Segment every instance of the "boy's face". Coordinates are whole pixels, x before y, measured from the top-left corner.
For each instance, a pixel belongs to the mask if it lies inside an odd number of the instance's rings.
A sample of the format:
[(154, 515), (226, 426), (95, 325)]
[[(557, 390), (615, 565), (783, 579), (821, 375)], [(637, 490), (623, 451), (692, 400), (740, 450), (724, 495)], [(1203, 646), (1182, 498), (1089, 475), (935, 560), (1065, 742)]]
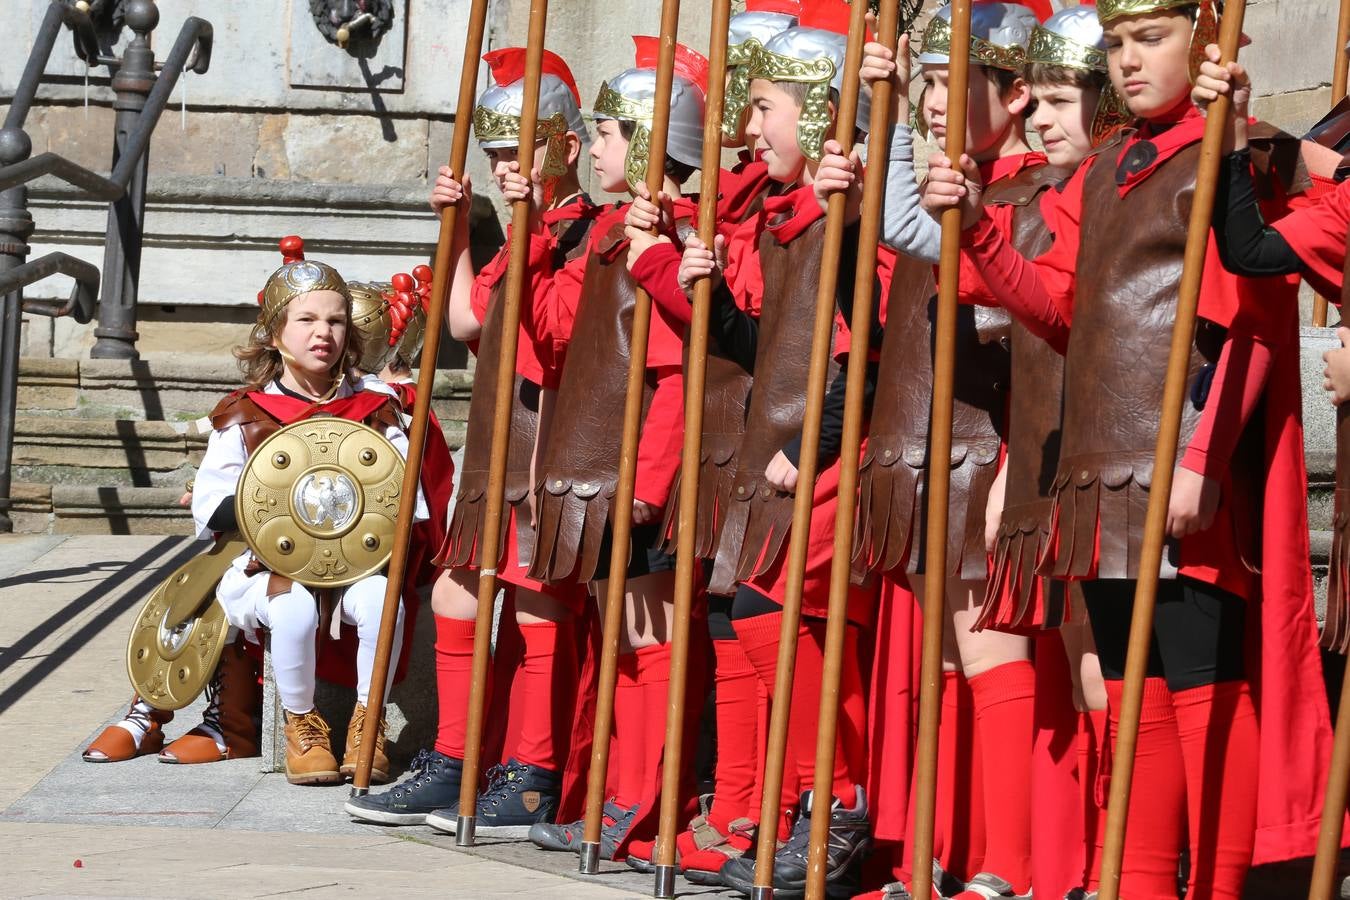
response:
[(600, 187), (605, 191), (611, 193), (625, 193), (630, 190), (626, 179), (625, 164), (630, 142), (623, 136), (618, 122), (609, 118), (597, 122), (596, 137), (590, 148), (594, 171), (600, 180)]
[(299, 295), (287, 305), (285, 322), (273, 345), (282, 344), (293, 358), (284, 362), (289, 368), (296, 368), (310, 377), (326, 377), (339, 362), (345, 349), (348, 321), (347, 303), (342, 294), (329, 290), (318, 290)]
[(746, 144), (762, 154), (770, 177), (779, 183), (792, 184), (798, 181), (804, 172), (807, 159), (797, 143), (797, 127), (802, 107), (792, 94), (776, 83), (763, 79), (754, 79), (750, 87), (750, 114), (745, 130)]
[(1100, 95), (1099, 91), (1066, 84), (1032, 85), (1032, 95), (1037, 104), (1029, 122), (1041, 137), (1046, 155), (1051, 165), (1074, 169), (1092, 149), (1091, 126)]
[[(999, 154), (1003, 140), (1012, 128), (1022, 128), (1021, 117), (1030, 99), (1030, 90), (1020, 77), (1005, 93), (985, 66), (970, 65), (969, 74), (965, 152), (977, 162), (986, 162)], [(942, 150), (946, 150), (949, 69), (946, 65), (926, 64), (921, 69), (925, 85), (924, 98), (924, 116), (932, 133)]]
[(1119, 18), (1105, 27), (1105, 39), (1111, 81), (1133, 115), (1152, 119), (1167, 113), (1190, 96), (1189, 54), (1193, 25), (1187, 14), (1169, 11)]

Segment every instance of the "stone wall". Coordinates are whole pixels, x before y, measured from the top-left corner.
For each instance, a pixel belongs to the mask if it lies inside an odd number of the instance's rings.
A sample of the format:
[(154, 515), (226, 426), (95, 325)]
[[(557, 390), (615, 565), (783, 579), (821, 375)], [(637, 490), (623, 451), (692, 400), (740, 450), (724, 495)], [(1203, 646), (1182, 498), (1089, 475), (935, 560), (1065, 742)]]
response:
[[(232, 4), (164, 2), (154, 42), (163, 56), (187, 14), (212, 20), (216, 42), (210, 72), (178, 87), (153, 140), (141, 293), (142, 349), (225, 353), (241, 334), (260, 284), (278, 261), (276, 239), (291, 232), (304, 235), (312, 255), (335, 262), (349, 277), (379, 279), (429, 259), (438, 227), (426, 205), (430, 174), (448, 158), (469, 0), (396, 0), (394, 28), (375, 46), (342, 50), (327, 42), (311, 20), (309, 0)], [(1257, 114), (1300, 133), (1328, 108), (1337, 6), (1330, 0), (1248, 0), (1247, 29), (1255, 43), (1243, 54), (1257, 82)], [(67, 39), (61, 39), (27, 126), (37, 154), (51, 148), (101, 172), (110, 164), (113, 110), (106, 74), (85, 81)], [(632, 62), (631, 32), (654, 33), (659, 25), (659, 0), (555, 0), (550, 9), (547, 42), (571, 63), (587, 107), (603, 79)], [(58, 248), (101, 265), (106, 206), (74, 199), (61, 185), (42, 182), (33, 190), (34, 255)], [(92, 342), (91, 329), (36, 318), (27, 325), (26, 354), (83, 357)], [(493, 0), (489, 36), (491, 47), (521, 43), (527, 30), (531, 0)], [(476, 209), (474, 233), (480, 258), (501, 240), (502, 208), (488, 188)], [(708, 45), (708, 3), (684, 2), (679, 39), (700, 51)], [(48, 0), (8, 0), (18, 10), (19, 47), (43, 14)], [(0, 54), (0, 106), (14, 89), (25, 58)], [(491, 184), (481, 153), (470, 152), (470, 170), (480, 188)], [(69, 288), (58, 278), (31, 288), (32, 296), (64, 296)], [(589, 166), (583, 166), (583, 185), (589, 187)], [(119, 50), (129, 35), (114, 36)]]

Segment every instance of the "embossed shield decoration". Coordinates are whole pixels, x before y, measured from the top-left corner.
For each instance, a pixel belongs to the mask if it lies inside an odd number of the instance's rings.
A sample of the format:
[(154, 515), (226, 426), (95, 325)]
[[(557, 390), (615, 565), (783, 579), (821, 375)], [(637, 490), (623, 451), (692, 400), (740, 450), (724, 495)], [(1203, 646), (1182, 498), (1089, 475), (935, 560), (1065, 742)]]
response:
[(235, 500), (238, 524), (253, 554), (270, 570), (311, 588), (344, 587), (381, 570), (391, 556), (404, 472), (404, 460), (384, 435), (362, 424), (334, 417), (316, 417), (285, 427), (264, 441), (247, 461), (238, 483)]

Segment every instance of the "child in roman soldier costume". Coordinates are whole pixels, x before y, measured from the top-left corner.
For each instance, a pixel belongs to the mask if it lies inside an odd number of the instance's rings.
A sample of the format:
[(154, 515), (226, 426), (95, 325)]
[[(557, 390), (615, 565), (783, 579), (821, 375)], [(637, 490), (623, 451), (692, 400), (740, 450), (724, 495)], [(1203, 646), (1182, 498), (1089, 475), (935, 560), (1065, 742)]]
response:
[[(1179, 846), (1190, 846), (1189, 897), (1240, 897), (1248, 866), (1312, 853), (1330, 740), (1312, 604), (1299, 410), (1297, 322), (1293, 278), (1242, 279), (1225, 272), (1213, 247), (1206, 258), (1182, 426), (1182, 447), (1168, 508), (1168, 535), (1140, 722), (1120, 893), (1131, 898), (1176, 897)], [(1115, 732), (1166, 363), (1204, 121), (1190, 101), (1190, 64), (1215, 32), (1218, 11), (1213, 3), (1176, 0), (1111, 0), (1096, 7), (1105, 31), (1110, 78), (1134, 117), (1133, 125), (1097, 150), (1065, 184), (1057, 200), (1044, 208), (1054, 242), (1032, 263), (1018, 253), (976, 202), (980, 173), (963, 158), (961, 171), (934, 157), (924, 197), (934, 209), (961, 204), (967, 229), (965, 254), (997, 298), (1032, 331), (1065, 353), (1064, 409), (1050, 529), (1038, 571), (1080, 582), (1106, 682), (1110, 728)], [(1303, 186), (1271, 163), (1281, 154), (1263, 153), (1253, 164), (1274, 208)]]
[[(261, 295), (261, 312), (248, 344), (237, 350), (249, 387), (225, 398), (210, 415), (213, 429), (196, 481), (191, 502), (200, 537), (238, 528), (234, 493), (239, 477), (254, 450), (281, 427), (317, 416), (334, 416), (371, 425), (404, 454), (408, 443), (389, 395), (360, 390), (348, 372), (362, 356), (359, 334), (351, 327), (351, 299), (345, 282), (329, 265), (301, 259), (281, 266), (269, 279)], [(356, 699), (341, 767), (355, 768), (356, 737), (361, 732), (385, 593), (385, 576), (376, 572), (338, 591), (310, 589), (266, 569), (250, 550), (234, 560), (215, 592), (228, 620), (250, 643), (258, 643), (260, 630), (268, 631), (278, 691), (285, 713), (287, 780), (297, 784), (327, 784), (343, 778), (329, 741), (329, 727), (314, 707), (316, 631), (335, 621), (355, 626), (358, 634)], [(389, 764), (383, 750), (384, 732), (380, 725), (372, 779), (387, 780)], [(395, 669), (403, 621), (401, 608), (395, 636)], [(419, 518), (426, 518), (419, 490)]]
[[(536, 468), (538, 524), (530, 575), (552, 583), (588, 584), (603, 604), (612, 553), (627, 561), (624, 629), (620, 636), (613, 739), (600, 857), (624, 859), (629, 840), (652, 837), (656, 827), (670, 662), (669, 646), (675, 560), (661, 548), (661, 519), (679, 463), (683, 423), (682, 340), (670, 321), (654, 309), (645, 362), (646, 370), (630, 546), (613, 547), (610, 506), (617, 486), (633, 310), (637, 287), (626, 266), (630, 244), (623, 228), (629, 204), (620, 204), (598, 217), (583, 258), (562, 269), (526, 316), (534, 334), (560, 358), (566, 355), (549, 442), (542, 450)], [(610, 193), (630, 192), (645, 179), (657, 72), (658, 40), (636, 36), (636, 65), (603, 82), (593, 109), (598, 131), (590, 153), (599, 186)], [(673, 223), (683, 230), (694, 214), (694, 202), (680, 196), (680, 187), (700, 165), (707, 63), (699, 54), (677, 44), (671, 99), (664, 192), (674, 199)], [(577, 850), (583, 829), (581, 822), (535, 826), (529, 837), (544, 850)], [(693, 674), (689, 694), (701, 709), (701, 676)], [(700, 673), (704, 648), (693, 646), (691, 672)]]
[[(729, 614), (735, 587), (729, 563), (712, 573), (708, 592), (708, 623), (715, 661), (714, 688), (717, 747), (713, 794), (705, 808), (676, 839), (676, 866), (693, 883), (720, 884), (717, 874), (727, 859), (742, 855), (750, 846), (760, 807), (761, 764), (767, 721), (767, 694), (732, 627)], [(749, 112), (749, 77), (754, 53), (776, 35), (797, 23), (799, 0), (748, 0), (744, 10), (729, 19), (727, 88), (723, 119), (722, 146), (741, 149), (736, 165), (719, 173), (718, 231), (725, 236), (760, 209), (775, 183), (768, 176), (767, 166), (747, 143), (744, 131)], [(694, 545), (696, 554), (712, 565), (727, 517), (751, 384), (751, 375), (710, 340), (705, 380), (701, 465)], [(680, 252), (674, 242), (647, 234), (660, 220), (660, 208), (646, 198), (646, 185), (641, 185), (628, 214), (631, 272), (666, 317), (682, 327), (690, 321), (691, 305), (678, 280)], [(666, 508), (662, 532), (667, 552), (676, 553), (681, 478), (677, 472)], [(634, 842), (628, 857), (629, 865), (643, 871), (650, 867), (654, 841)]]
[[(487, 564), (480, 558), (510, 242), (475, 276), (469, 254), (470, 183), (442, 167), (430, 202), (436, 211), (461, 203), (459, 246), (446, 314), (452, 336), (468, 343), (478, 357), (458, 488), (446, 535), (435, 562), (443, 568), (433, 590), (439, 718), (435, 747), (421, 755), (412, 777), (384, 794), (353, 798), (344, 807), (355, 818), (394, 825), (427, 824), (453, 833), (456, 823), (467, 722), (480, 566), (493, 565), (508, 597), (494, 657), (492, 692), (512, 700), (512, 734), (507, 736), (507, 715), (495, 715), (486, 723), (485, 758), (495, 759), (494, 745), (502, 747), (501, 764), (491, 767), (478, 803), (478, 833), (521, 837), (538, 821), (551, 821), (558, 808), (572, 716), (581, 595), (571, 587), (546, 585), (526, 573), (533, 536), (533, 513), (528, 497), (539, 432), (540, 410), (558, 377), (550, 354), (541, 353), (523, 328), (518, 342), (499, 559)], [(537, 159), (542, 175), (541, 249), (525, 280), (532, 293), (583, 246), (595, 209), (579, 188), (576, 165), (587, 134), (574, 81), (564, 60), (545, 51), (540, 91)], [(492, 167), (499, 189), (519, 170), (516, 157), (524, 92), (525, 49), (507, 48), (485, 54), (495, 82), (480, 97), (474, 112), (475, 134)]]
[[(786, 579), (786, 549), (795, 489), (814, 491), (807, 566), (802, 594), (802, 636), (797, 651), (780, 822), (757, 824), (777, 831), (782, 844), (775, 859), (774, 888), (802, 890), (811, 815), (832, 817), (828, 882), (831, 893), (851, 890), (859, 878), (862, 855), (868, 844), (867, 805), (863, 790), (865, 729), (860, 666), (855, 648), (845, 652), (835, 776), (825, 794), (813, 789), (815, 742), (838, 473), (838, 445), (823, 441), (821, 472), (815, 485), (796, 485), (796, 462), (825, 220), (811, 186), (842, 85), (849, 11), (845, 3), (804, 2), (797, 26), (772, 37), (750, 62), (750, 118), (745, 130), (778, 189), (713, 249), (691, 237), (679, 275), (688, 290), (699, 276), (715, 276), (712, 334), (723, 350), (755, 377), (717, 565), (729, 564), (738, 586), (731, 610), (732, 626), (765, 691), (772, 696)], [(859, 589), (849, 599), (850, 647), (854, 648), (872, 613), (870, 593)], [(753, 861), (743, 856), (728, 861), (721, 869), (722, 883), (748, 894), (753, 880)], [(836, 359), (847, 354), (847, 331), (837, 327), (833, 340)]]
[[(1026, 896), (1031, 888), (1030, 775), (1035, 674), (1026, 637), (973, 629), (982, 616), (987, 570), (985, 513), (1006, 439), (1009, 374), (1009, 317), (962, 279), (958, 327), (958, 369), (955, 395), (946, 604), (951, 640), (945, 652), (936, 853), (941, 866), (937, 882), (945, 894), (966, 897), (956, 871), (969, 877), (968, 896)], [(913, 683), (915, 614), (909, 591), (922, 596), (926, 508), (924, 497), (932, 374), (932, 310), (936, 291), (931, 264), (937, 262), (941, 230), (919, 204), (909, 127), (897, 119), (888, 171), (883, 237), (900, 252), (887, 297), (873, 412), (860, 474), (860, 506), (855, 565), (862, 572), (881, 572), (885, 604), (877, 654), (882, 690), (875, 700), (873, 722), (892, 735), (907, 735), (913, 726), (913, 693), (896, 687)], [(1037, 218), (1022, 215), (1063, 173), (1047, 167), (1045, 155), (1031, 151), (1025, 140), (1025, 118), (1031, 92), (1021, 73), (1036, 15), (1018, 4), (987, 3), (971, 9), (970, 82), (966, 142), (990, 186), (984, 199), (1001, 227), (1021, 244), (1044, 239)], [(923, 117), (940, 145), (947, 134), (947, 72), (951, 51), (950, 7), (943, 7), (930, 19), (918, 59), (924, 76)], [(880, 814), (885, 837), (897, 842), (908, 830), (909, 767), (886, 758), (875, 780), (892, 805)], [(824, 162), (822, 184), (848, 184), (856, 192), (856, 161), (832, 154)], [(864, 78), (896, 77), (895, 57), (878, 44), (867, 45)], [(907, 881), (907, 854), (901, 854), (895, 873)], [(907, 80), (899, 77), (897, 97), (904, 97)], [(907, 740), (892, 737), (888, 743), (908, 749)]]

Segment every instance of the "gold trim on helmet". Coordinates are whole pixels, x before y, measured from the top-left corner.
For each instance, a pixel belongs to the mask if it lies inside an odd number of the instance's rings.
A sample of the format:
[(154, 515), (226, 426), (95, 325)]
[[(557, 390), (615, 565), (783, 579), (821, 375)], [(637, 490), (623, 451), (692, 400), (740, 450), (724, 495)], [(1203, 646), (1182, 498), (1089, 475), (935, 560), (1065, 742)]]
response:
[(1090, 128), (1090, 136), (1093, 146), (1100, 145), (1110, 138), (1116, 131), (1128, 123), (1133, 117), (1123, 99), (1108, 82), (1101, 91)]
[(1068, 67), (1087, 71), (1102, 72), (1107, 71), (1107, 57), (1103, 49), (1076, 41), (1037, 25), (1032, 32), (1026, 52), (1026, 63)]
[[(1020, 71), (1026, 60), (1026, 50), (1018, 45), (1001, 47), (975, 35), (970, 35), (970, 60), (977, 64), (1013, 71)], [(921, 45), (923, 53), (935, 53), (950, 57), (952, 36), (950, 22), (935, 14), (929, 22), (924, 32)]]
[(1099, 0), (1096, 4), (1098, 19), (1103, 25), (1115, 19), (1127, 16), (1158, 12), (1196, 5), (1197, 0)]
[[(536, 141), (546, 141), (546, 148), (540, 171), (544, 179), (555, 179), (567, 173), (566, 156), (566, 136), (569, 130), (567, 120), (560, 111), (548, 117), (536, 121)], [(473, 116), (474, 131), (478, 142), (519, 141), (520, 117), (507, 113), (503, 113), (476, 105)]]
[(762, 44), (755, 37), (727, 48), (727, 61), (728, 81), (725, 93), (722, 133), (727, 140), (740, 142), (743, 138), (744, 114), (749, 105), (749, 85), (755, 57), (762, 51)]
[(345, 280), (333, 267), (321, 262), (306, 260), (300, 260), (282, 265), (268, 279), (263, 290), (259, 322), (270, 332), (278, 318), (292, 300), (301, 295), (316, 291), (330, 290), (341, 294), (349, 307), (351, 300)]
[(797, 143), (807, 159), (818, 162), (823, 154), (823, 145), (831, 125), (829, 105), (831, 85), (837, 70), (832, 59), (823, 56), (809, 61), (783, 55), (762, 48), (754, 55), (750, 68), (749, 79), (800, 83), (808, 85), (797, 126)]
[(650, 153), (651, 124), (654, 114), (654, 105), (652, 101), (639, 101), (628, 98), (611, 88), (608, 82), (603, 81), (592, 112), (596, 119), (606, 118), (632, 122), (634, 126), (625, 159), (625, 177), (629, 185), (634, 186), (645, 183)]

